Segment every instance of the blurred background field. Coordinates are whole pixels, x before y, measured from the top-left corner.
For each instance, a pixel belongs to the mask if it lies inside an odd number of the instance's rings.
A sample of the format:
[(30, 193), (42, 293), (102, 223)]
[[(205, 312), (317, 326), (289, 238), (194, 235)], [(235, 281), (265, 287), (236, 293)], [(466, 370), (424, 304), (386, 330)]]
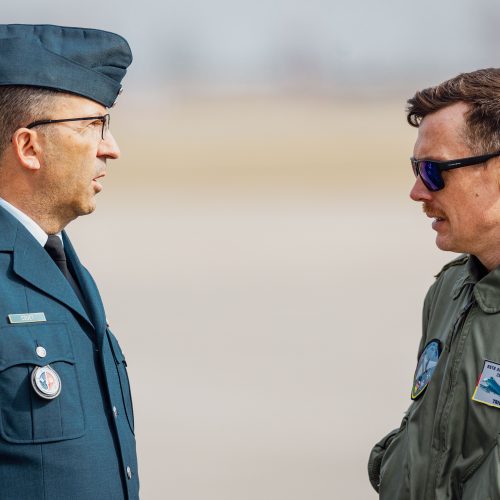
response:
[(111, 323), (124, 344), (134, 387), (144, 498), (207, 499), (348, 499), (374, 498), (365, 473), (368, 452), (373, 442), (397, 425), (408, 402), (419, 334), (421, 304), (426, 288), (447, 257), (435, 250), (430, 222), (406, 196), (412, 181), (408, 158), (415, 132), (405, 125), (401, 101), (361, 102), (354, 99), (196, 98), (158, 109), (161, 118), (141, 137), (144, 122), (132, 99), (113, 114), (113, 129), (122, 146), (123, 159), (110, 166), (97, 213), (72, 225), (70, 232), (100, 281)]
[(172, 103), (164, 102), (160, 93), (155, 102), (155, 116), (145, 116), (140, 96), (127, 96), (127, 102), (113, 111), (113, 129), (126, 150), (117, 182), (150, 185), (162, 180), (162, 188), (170, 189), (185, 186), (190, 188), (228, 188), (265, 190), (273, 188), (278, 196), (290, 189), (301, 192), (318, 191), (342, 193), (370, 190), (374, 185), (392, 187), (396, 184), (410, 182), (409, 158), (414, 131), (404, 124), (404, 100), (375, 101), (365, 98), (325, 96), (248, 95), (215, 97), (199, 95), (179, 97)]
[(265, 2), (188, 0), (183, 3), (143, 1), (69, 3), (57, 0), (42, 3), (26, 0), (22, 16), (13, 2), (2, 6), (2, 21), (85, 25), (117, 32), (128, 38), (135, 56), (110, 124), (122, 150), (122, 159), (110, 163), (96, 213), (72, 223), (67, 230), (101, 288), (109, 320), (124, 349), (132, 381), (143, 500), (315, 500), (376, 498), (367, 481), (366, 462), (372, 444), (398, 424), (407, 405), (415, 365), (423, 297), (441, 265), (454, 256), (437, 251), (430, 222), (407, 196), (413, 182), (409, 161), (416, 132), (405, 123), (404, 104), (414, 91), (466, 70), (498, 65), (499, 9), (493, 1), (443, 0), (361, 2), (278, 0)]

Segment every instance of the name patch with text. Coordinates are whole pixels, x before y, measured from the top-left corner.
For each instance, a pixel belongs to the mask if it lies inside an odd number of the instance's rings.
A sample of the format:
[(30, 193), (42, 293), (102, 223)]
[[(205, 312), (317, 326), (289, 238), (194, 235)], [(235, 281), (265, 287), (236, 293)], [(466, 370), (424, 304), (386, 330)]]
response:
[(495, 407), (500, 408), (500, 364), (491, 361), (485, 360), (482, 372), (480, 376), (471, 400)]

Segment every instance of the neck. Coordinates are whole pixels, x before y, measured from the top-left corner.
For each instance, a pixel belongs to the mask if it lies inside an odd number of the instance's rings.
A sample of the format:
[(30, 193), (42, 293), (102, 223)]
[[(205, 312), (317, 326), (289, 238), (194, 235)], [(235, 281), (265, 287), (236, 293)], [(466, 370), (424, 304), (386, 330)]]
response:
[(41, 229), (47, 234), (55, 234), (63, 230), (70, 221), (71, 220), (62, 220), (59, 214), (54, 214), (47, 210), (46, 203), (37, 203), (35, 198), (25, 199), (27, 198), (18, 196), (13, 197), (1, 192), (0, 196), (6, 201), (24, 213), (40, 226)]
[(491, 271), (500, 265), (500, 251), (497, 251), (490, 254), (475, 254), (476, 257), (487, 270), (489, 272)]

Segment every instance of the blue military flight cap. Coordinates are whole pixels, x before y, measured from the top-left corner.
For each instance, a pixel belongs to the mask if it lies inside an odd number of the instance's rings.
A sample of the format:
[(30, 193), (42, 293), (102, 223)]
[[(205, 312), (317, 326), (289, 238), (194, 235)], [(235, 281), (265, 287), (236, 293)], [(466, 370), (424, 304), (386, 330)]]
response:
[(50, 25), (0, 24), (0, 86), (21, 85), (50, 88), (79, 95), (95, 101), (107, 107), (112, 106), (121, 90), (121, 82), (132, 59), (131, 50), (126, 40), (119, 35), (101, 30)]

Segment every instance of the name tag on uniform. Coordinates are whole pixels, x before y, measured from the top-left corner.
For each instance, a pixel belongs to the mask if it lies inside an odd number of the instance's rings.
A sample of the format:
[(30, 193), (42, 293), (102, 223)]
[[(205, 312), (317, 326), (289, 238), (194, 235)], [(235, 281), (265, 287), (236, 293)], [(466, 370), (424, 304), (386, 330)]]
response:
[(9, 323), (14, 324), (23, 323), (46, 322), (46, 318), (44, 312), (39, 312), (37, 313), (31, 313), (13, 314), (9, 314), (8, 317)]
[(495, 407), (500, 408), (500, 364), (485, 360), (482, 372), (479, 379), (472, 398), (474, 401)]

